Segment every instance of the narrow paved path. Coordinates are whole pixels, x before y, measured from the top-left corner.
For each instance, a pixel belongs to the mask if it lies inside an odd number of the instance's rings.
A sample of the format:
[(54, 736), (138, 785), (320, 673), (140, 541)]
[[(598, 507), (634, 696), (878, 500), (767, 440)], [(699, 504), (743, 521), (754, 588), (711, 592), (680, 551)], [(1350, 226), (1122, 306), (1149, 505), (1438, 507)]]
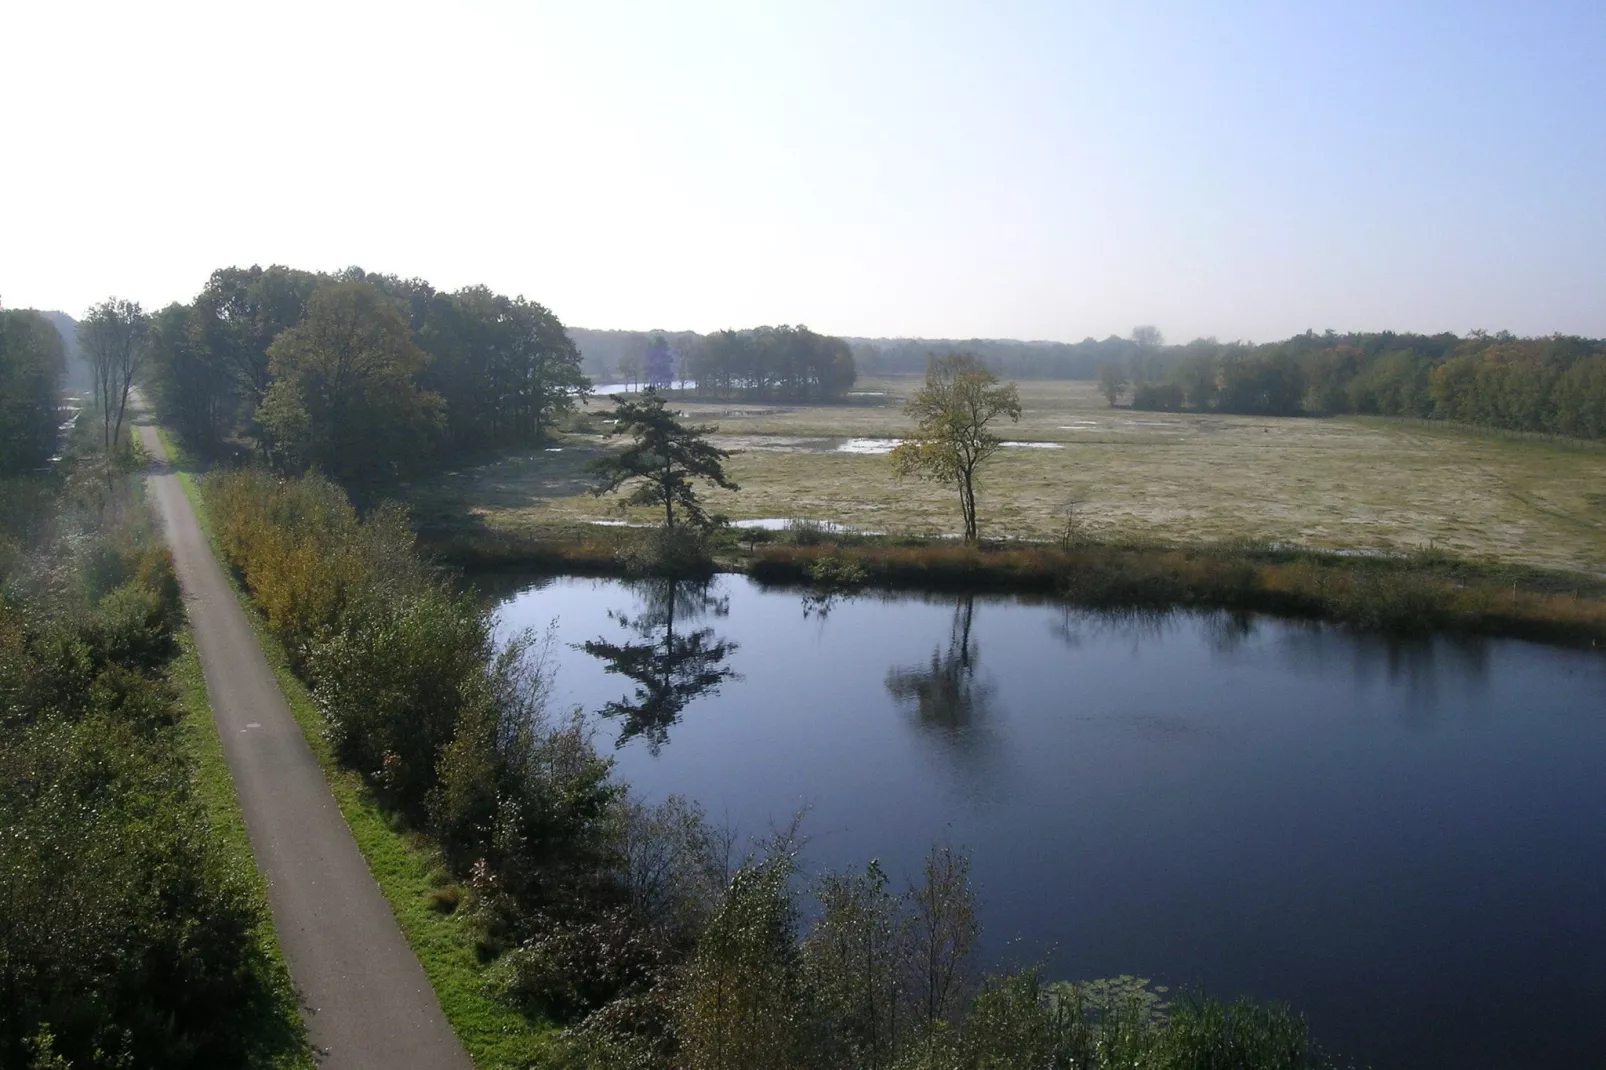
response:
[(268, 882), (270, 907), (292, 979), (299, 990), (310, 1039), (327, 1070), (430, 1068), (472, 1070), (471, 1062), (444, 1017), (436, 997), (346, 825), (320, 767), (290, 711), (248, 621), (195, 516), (153, 426), (141, 419), (138, 431), (149, 454), (159, 460), (148, 480), (173, 554), (210, 699), (244, 815), (256, 863)]

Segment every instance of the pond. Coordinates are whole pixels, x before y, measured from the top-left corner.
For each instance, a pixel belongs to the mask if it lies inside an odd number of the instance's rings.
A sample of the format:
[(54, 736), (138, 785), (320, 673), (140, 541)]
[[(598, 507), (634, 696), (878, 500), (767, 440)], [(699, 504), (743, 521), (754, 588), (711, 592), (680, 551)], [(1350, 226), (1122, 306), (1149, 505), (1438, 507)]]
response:
[(875, 857), (899, 880), (913, 873), (933, 842), (969, 850), (984, 921), (986, 966), (1039, 963), (1056, 979), (1138, 974), (1160, 983), (1289, 1002), (1306, 1014), (1319, 1041), (1361, 1065), (1387, 1067), (1599, 1065), (1606, 1030), (1606, 657), (1517, 642), (1443, 638), (1397, 642), (1312, 623), (1220, 614), (1110, 615), (1012, 599), (863, 596), (827, 604), (725, 575), (706, 586), (571, 579), (549, 580), (506, 599), (498, 610), (504, 628), (556, 626), (557, 699), (599, 714), (599, 743), (616, 752), (619, 775), (649, 800), (680, 792), (700, 801), (712, 819), (758, 834), (807, 806), (808, 867), (856, 870)]

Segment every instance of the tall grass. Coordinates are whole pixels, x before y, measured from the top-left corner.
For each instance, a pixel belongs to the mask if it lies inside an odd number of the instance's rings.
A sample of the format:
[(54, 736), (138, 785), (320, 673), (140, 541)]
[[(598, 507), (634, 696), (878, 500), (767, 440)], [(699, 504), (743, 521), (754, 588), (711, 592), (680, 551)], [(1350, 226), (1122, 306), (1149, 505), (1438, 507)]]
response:
[(1348, 557), (1254, 546), (1176, 547), (1131, 545), (1097, 545), (1068, 548), (983, 548), (955, 545), (772, 546), (759, 548), (747, 568), (754, 579), (767, 584), (811, 584), (826, 558), (851, 562), (862, 572), (865, 584), (888, 588), (1039, 593), (1090, 606), (1152, 608), (1195, 607), (1261, 611), (1334, 620), (1360, 629), (1402, 633), (1460, 631), (1586, 645), (1606, 639), (1606, 605), (1600, 581), (1588, 577), (1482, 567), (1431, 554), (1394, 558)]

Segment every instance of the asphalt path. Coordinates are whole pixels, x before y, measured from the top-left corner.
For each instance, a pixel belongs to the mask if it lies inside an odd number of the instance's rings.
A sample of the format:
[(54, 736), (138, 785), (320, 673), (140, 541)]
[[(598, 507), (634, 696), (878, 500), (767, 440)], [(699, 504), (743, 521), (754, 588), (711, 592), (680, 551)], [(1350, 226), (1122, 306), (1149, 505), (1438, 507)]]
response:
[(443, 1016), (438, 1000), (360, 852), (228, 580), (199, 525), (153, 426), (141, 418), (137, 428), (146, 449), (156, 461), (148, 480), (176, 567), (207, 688), (259, 870), (266, 878), (273, 921), (320, 1065), (331, 1070), (430, 1068), (472, 1070), (472, 1063)]

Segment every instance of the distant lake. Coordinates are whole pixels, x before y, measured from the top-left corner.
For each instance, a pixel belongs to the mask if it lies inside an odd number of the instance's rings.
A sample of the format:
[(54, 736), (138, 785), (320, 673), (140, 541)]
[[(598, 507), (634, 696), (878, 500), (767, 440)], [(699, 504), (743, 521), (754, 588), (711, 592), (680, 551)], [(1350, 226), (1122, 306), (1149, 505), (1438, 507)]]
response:
[[(1039, 963), (1057, 980), (1133, 973), (1219, 995), (1285, 1000), (1306, 1014), (1318, 1041), (1362, 1066), (1481, 1068), (1606, 1065), (1606, 657), (1512, 641), (1392, 641), (1308, 623), (1220, 614), (1113, 616), (1018, 600), (865, 596), (824, 606), (727, 575), (707, 587), (576, 579), (546, 581), (506, 599), (499, 611), (505, 628), (558, 626), (558, 700), (600, 714), (599, 745), (616, 749), (619, 775), (649, 800), (680, 792), (701, 802), (712, 819), (758, 834), (807, 805), (808, 867), (858, 870), (875, 857), (901, 882), (938, 840), (969, 849), (985, 927), (985, 966)], [(628, 663), (638, 678), (607, 671)]]

